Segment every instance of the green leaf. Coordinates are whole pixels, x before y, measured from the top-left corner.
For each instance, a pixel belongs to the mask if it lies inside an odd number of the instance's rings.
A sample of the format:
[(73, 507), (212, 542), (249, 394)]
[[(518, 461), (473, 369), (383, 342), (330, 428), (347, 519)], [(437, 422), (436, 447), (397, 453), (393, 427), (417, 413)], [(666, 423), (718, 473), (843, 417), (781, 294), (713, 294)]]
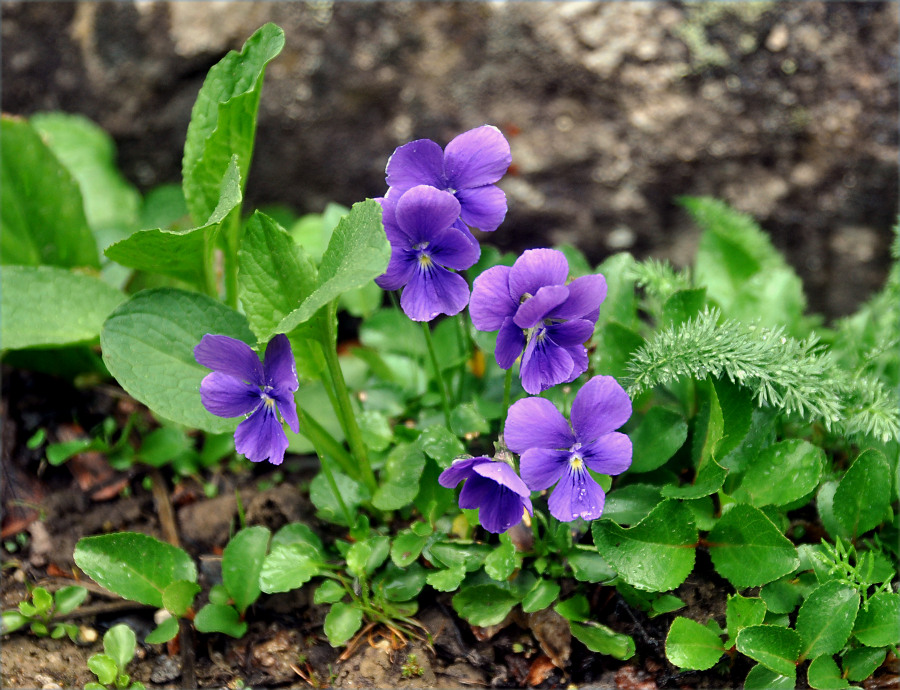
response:
[(147, 272), (174, 277), (200, 287), (204, 287), (207, 256), (207, 251), (211, 251), (224, 221), (242, 203), (241, 178), (236, 157), (224, 169), (218, 183), (217, 203), (205, 217), (194, 227), (186, 229), (148, 229), (138, 231), (108, 247), (104, 252), (108, 258), (122, 265)]
[(526, 595), (522, 601), (522, 610), (526, 613), (536, 612), (544, 609), (548, 607), (558, 599), (561, 589), (559, 583), (551, 580), (543, 579), (539, 579)]
[(750, 217), (734, 210), (721, 201), (706, 197), (683, 197), (678, 200), (691, 214), (703, 231), (695, 262), (695, 277), (697, 284), (707, 286), (709, 298), (719, 304), (729, 317), (749, 322), (759, 320), (764, 326), (797, 325), (806, 306), (801, 282), (768, 237)]
[(705, 670), (711, 668), (723, 654), (725, 650), (719, 635), (700, 623), (684, 617), (677, 617), (672, 623), (665, 644), (666, 655), (670, 662), (682, 669)]
[(15, 610), (11, 610), (2, 612), (2, 630), (0, 630), (0, 634), (6, 634), (17, 630), (23, 627), (29, 622), (29, 618), (24, 615), (20, 612)]
[(197, 571), (194, 562), (184, 550), (140, 533), (123, 532), (82, 538), (76, 545), (74, 559), (79, 568), (101, 586), (127, 599), (163, 609), (163, 592), (168, 585), (179, 580), (197, 581)]
[(340, 601), (347, 593), (344, 587), (336, 581), (330, 579), (325, 581), (315, 590), (313, 599), (315, 604), (319, 604), (334, 603)]
[(586, 598), (583, 594), (577, 594), (567, 599), (559, 602), (554, 606), (554, 610), (567, 620), (571, 622), (586, 622), (590, 614), (590, 605)]
[(488, 433), (490, 430), (490, 424), (472, 403), (464, 403), (454, 407), (451, 411), (451, 415), (450, 419), (452, 432), (458, 436), (465, 437), (468, 435)]
[(512, 574), (521, 564), (521, 557), (519, 557), (515, 547), (505, 534), (506, 539), (501, 538), (502, 543), (494, 548), (486, 558), (484, 564), (485, 572), (494, 580), (503, 581), (509, 578)]
[(728, 637), (724, 647), (729, 648), (734, 645), (738, 633), (745, 627), (762, 624), (766, 614), (766, 605), (760, 598), (744, 597), (736, 593), (728, 596), (726, 606), (726, 625)]
[(295, 309), (282, 319), (277, 329), (280, 332), (287, 332), (311, 318), (321, 307), (335, 299), (343, 293), (362, 286), (383, 273), (389, 261), (391, 250), (382, 225), (381, 206), (372, 199), (353, 205), (349, 214), (340, 221), (331, 239), (320, 266), (315, 290)]
[(342, 217), (348, 213), (349, 209), (339, 204), (329, 202), (322, 213), (307, 214), (299, 218), (290, 228), (290, 233), (296, 242), (305, 249), (316, 263), (320, 262), (336, 226)]
[(567, 560), (576, 580), (587, 582), (599, 583), (611, 581), (617, 574), (599, 553), (579, 549), (575, 549), (569, 552)]
[[(322, 516), (330, 522), (347, 526), (344, 513), (326, 478), (323, 473), (319, 473), (310, 484), (310, 499)], [(332, 472), (338, 490), (345, 505), (352, 514), (361, 503), (369, 499), (369, 494), (367, 488), (359, 482), (337, 471)]]
[(200, 632), (206, 633), (219, 632), (235, 638), (241, 638), (246, 633), (248, 624), (240, 619), (238, 612), (232, 606), (213, 604), (206, 604), (197, 614), (193, 622), (196, 629)]
[(635, 282), (632, 269), (635, 263), (634, 259), (628, 252), (620, 252), (610, 256), (599, 265), (596, 272), (601, 274), (605, 277), (607, 285), (607, 295), (601, 307), (597, 331), (602, 332), (607, 324), (616, 322), (627, 329), (637, 325), (637, 314), (634, 284)]
[(276, 532), (272, 538), (271, 548), (281, 544), (299, 544), (303, 545), (310, 556), (317, 560), (324, 562), (326, 559), (324, 548), (320, 538), (308, 525), (299, 522), (286, 524)]
[(330, 644), (334, 647), (344, 645), (359, 629), (362, 624), (362, 611), (352, 605), (338, 602), (333, 604), (324, 621), (324, 630)]
[(141, 201), (140, 194), (122, 175), (116, 165), (116, 154), (114, 140), (100, 127), (81, 115), (57, 112), (35, 114), (31, 119), (31, 124), (40, 134), (44, 141), (77, 181), (83, 198), (85, 216), (102, 250), (110, 241), (124, 237), (137, 223)]
[(800, 564), (795, 547), (759, 509), (745, 504), (734, 504), (732, 508), (724, 513), (708, 536), (710, 556), (717, 571), (738, 589), (763, 585), (791, 572)]
[(662, 320), (664, 325), (680, 324), (695, 317), (702, 311), (706, 301), (706, 288), (696, 288), (676, 291), (667, 299), (663, 307)]
[(162, 644), (174, 638), (179, 633), (179, 622), (177, 617), (171, 617), (166, 619), (145, 637), (144, 642), (147, 644)]
[(405, 602), (414, 599), (420, 592), (426, 583), (426, 571), (421, 565), (415, 564), (403, 569), (399, 568), (392, 563), (388, 563), (382, 572), (373, 580), (373, 588), (380, 590), (388, 601), (397, 602)]
[(379, 476), (380, 485), (373, 496), (372, 503), (378, 509), (387, 511), (399, 509), (407, 505), (415, 498), (419, 491), (419, 481), (425, 466), (425, 455), (413, 444), (399, 444), (389, 454)]
[(417, 560), (423, 548), (428, 540), (428, 536), (421, 536), (410, 530), (402, 530), (394, 539), (391, 548), (391, 558), (395, 565), (402, 568), (407, 566)]
[(794, 677), (796, 673), (796, 666), (800, 645), (800, 637), (795, 631), (784, 627), (772, 625), (756, 625), (746, 627), (738, 633), (736, 644), (738, 651), (758, 662), (770, 670), (780, 675)]
[(834, 654), (842, 649), (852, 632), (860, 601), (856, 590), (837, 581), (830, 581), (819, 586), (808, 595), (799, 610), (795, 627), (801, 639), (801, 658), (814, 658), (824, 654)]
[(389, 554), (390, 541), (388, 536), (375, 536), (362, 541), (356, 542), (351, 546), (346, 555), (347, 568), (350, 573), (361, 578), (373, 574), (378, 567), (386, 560)]
[(222, 560), (222, 570), (223, 582), (233, 600), (236, 609), (241, 616), (250, 605), (256, 601), (260, 594), (259, 580), (270, 537), (270, 531), (265, 526), (255, 526), (242, 529), (231, 538), (224, 550)]
[(802, 439), (791, 439), (766, 447), (746, 468), (741, 484), (732, 494), (735, 499), (760, 507), (768, 505), (783, 506), (807, 495), (817, 487), (821, 477), (825, 459), (822, 449)]
[(661, 497), (659, 487), (651, 484), (630, 484), (623, 487), (615, 489), (607, 495), (606, 501), (603, 512), (603, 517), (610, 519), (618, 524), (635, 524), (648, 515), (654, 507), (660, 503)]
[(454, 459), (460, 456), (465, 452), (465, 448), (458, 438), (443, 425), (434, 425), (425, 429), (417, 440), (418, 446), (426, 455), (434, 460), (441, 469), (447, 469), (452, 463)]
[(446, 569), (437, 570), (433, 570), (427, 573), (426, 578), (426, 582), (433, 588), (438, 591), (447, 592), (456, 590), (462, 582), (466, 575), (466, 570), (463, 564), (459, 564)]
[(32, 601), (38, 615), (44, 616), (49, 613), (53, 605), (53, 596), (43, 587), (37, 586), (32, 592)]
[(136, 643), (136, 636), (133, 630), (129, 626), (120, 623), (110, 628), (103, 636), (103, 645), (105, 654), (114, 660), (120, 674), (125, 672), (128, 665), (133, 658), (135, 653)]
[(164, 607), (175, 617), (182, 617), (192, 605), (195, 596), (201, 589), (199, 585), (195, 582), (184, 580), (178, 580), (169, 584), (163, 591), (162, 598)]
[(635, 655), (635, 641), (629, 636), (614, 631), (606, 626), (596, 623), (585, 624), (570, 622), (571, 634), (593, 652), (607, 655), (620, 660), (626, 660)]
[(240, 165), (241, 179), (246, 180), (253, 152), (258, 106), (266, 66), (284, 47), (284, 32), (273, 24), (266, 24), (254, 33), (245, 43), (240, 53), (231, 51), (209, 71), (192, 110), (185, 143), (182, 170), (185, 197), (193, 219), (198, 223), (209, 217), (218, 202), (219, 183), (233, 155), (237, 155)]
[(693, 568), (698, 534), (689, 510), (680, 502), (668, 500), (662, 502), (645, 518), (631, 528), (624, 529), (609, 520), (601, 520), (593, 523), (593, 537), (599, 553), (620, 575), (628, 583), (640, 589), (652, 591), (667, 591), (675, 588), (685, 580)]
[(889, 592), (880, 592), (868, 600), (868, 609), (864, 608), (859, 611), (853, 630), (854, 636), (863, 644), (870, 647), (878, 647), (900, 644), (900, 594)]
[(300, 587), (320, 572), (320, 564), (305, 545), (298, 543), (273, 545), (271, 552), (264, 559), (259, 579), (260, 590), (267, 593), (286, 592)]
[(886, 648), (874, 648), (862, 647), (845, 651), (842, 660), (843, 673), (850, 681), (857, 682), (863, 681), (870, 677), (874, 672), (884, 662), (887, 652)]
[(261, 342), (267, 342), (277, 331), (278, 324), (308, 296), (316, 287), (317, 271), (315, 265), (305, 252), (281, 226), (263, 213), (256, 211), (247, 222), (239, 254), (239, 295), (250, 325)]
[(850, 687), (849, 682), (841, 676), (841, 672), (833, 658), (829, 655), (823, 655), (813, 659), (808, 668), (807, 673), (807, 678), (809, 686), (817, 690), (838, 690), (842, 688)]
[(744, 690), (794, 690), (796, 686), (796, 669), (789, 675), (780, 675), (760, 664), (756, 664), (749, 672), (744, 682)]
[(82, 198), (77, 182), (26, 120), (3, 115), (0, 119), (0, 148), (3, 152), (0, 168), (0, 186), (3, 190), (3, 202), (0, 208), (0, 254), (3, 263), (35, 266), (43, 264), (61, 267), (100, 267), (96, 243), (86, 220)]
[(650, 619), (666, 613), (673, 612), (682, 608), (686, 605), (682, 599), (670, 594), (664, 594), (652, 600), (651, 605)]
[(684, 443), (687, 437), (687, 424), (681, 414), (665, 407), (657, 406), (650, 409), (630, 436), (633, 444), (633, 460), (629, 472), (647, 472), (657, 469), (666, 463)]
[(88, 667), (97, 677), (101, 685), (105, 686), (113, 684), (118, 674), (118, 671), (115, 660), (106, 654), (95, 654), (88, 658)]
[(390, 353), (406, 355), (413, 359), (421, 359), (427, 355), (427, 347), (422, 329), (398, 309), (385, 309), (377, 312), (363, 322), (360, 327), (360, 341), (367, 347), (382, 353)]
[(460, 616), (473, 625), (483, 627), (497, 624), (503, 621), (518, 601), (517, 597), (507, 589), (491, 584), (480, 584), (461, 589), (452, 599), (453, 608)]
[(847, 471), (835, 490), (833, 509), (835, 518), (854, 538), (878, 526), (885, 517), (891, 498), (891, 472), (889, 464), (883, 454), (876, 449), (870, 449), (861, 453)]
[(5, 266), (0, 274), (0, 306), (3, 316), (0, 326), (0, 341), (5, 350), (54, 345), (67, 345), (95, 340), (99, 335), (104, 321), (113, 309), (126, 299), (123, 293), (92, 275), (73, 273), (68, 269), (51, 266)]
[(764, 585), (760, 590), (760, 597), (765, 604), (766, 610), (778, 614), (793, 612), (801, 602), (805, 593), (799, 585), (799, 581), (792, 574)]
[[(154, 467), (161, 467), (187, 452), (193, 450), (194, 444), (194, 439), (185, 434), (184, 430), (171, 426), (167, 426), (156, 429), (143, 438), (139, 452), (139, 460)], [(233, 442), (229, 437), (229, 443)]]
[(425, 553), (426, 557), (432, 562), (436, 560), (438, 564), (450, 567), (461, 565), (465, 567), (467, 572), (474, 572), (480, 568), (491, 551), (491, 547), (487, 544), (475, 543), (447, 542), (438, 542), (429, 546)]
[(204, 295), (171, 288), (161, 288), (139, 292), (113, 312), (104, 325), (100, 336), (104, 362), (111, 373), (127, 392), (164, 418), (212, 433), (221, 433), (234, 430), (237, 421), (214, 416), (203, 407), (199, 393), (200, 382), (211, 371), (195, 362), (193, 349), (206, 333), (226, 335), (250, 343), (256, 341), (244, 317), (213, 299)]

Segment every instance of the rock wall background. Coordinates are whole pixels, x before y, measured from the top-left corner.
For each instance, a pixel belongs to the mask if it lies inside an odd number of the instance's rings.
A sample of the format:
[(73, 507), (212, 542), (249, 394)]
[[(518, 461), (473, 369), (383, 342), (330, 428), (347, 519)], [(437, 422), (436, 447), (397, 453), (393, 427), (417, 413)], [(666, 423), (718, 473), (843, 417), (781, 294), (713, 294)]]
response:
[(885, 2), (801, 2), (673, 3), (651, 2), (306, 2), (2, 2), (2, 107), (20, 116), (55, 109), (86, 114), (115, 136), (124, 173), (142, 189), (180, 180), (180, 157), (191, 107), (208, 68), (267, 20), (285, 28), (287, 47), (269, 68), (263, 94), (256, 155), (248, 187), (250, 204), (287, 203), (299, 212), (319, 211), (331, 199), (346, 204), (384, 192), (383, 167), (394, 147), (412, 138), (429, 137), (443, 144), (458, 132), (487, 122), (497, 124), (511, 140), (514, 167), (502, 184), (511, 201), (507, 220), (489, 241), (510, 250), (564, 241), (575, 242), (596, 261), (619, 249), (687, 262), (698, 234), (673, 199), (680, 194), (713, 194), (758, 218), (804, 279), (811, 308), (833, 316), (847, 313), (884, 281), (891, 231), (898, 212), (898, 4)]

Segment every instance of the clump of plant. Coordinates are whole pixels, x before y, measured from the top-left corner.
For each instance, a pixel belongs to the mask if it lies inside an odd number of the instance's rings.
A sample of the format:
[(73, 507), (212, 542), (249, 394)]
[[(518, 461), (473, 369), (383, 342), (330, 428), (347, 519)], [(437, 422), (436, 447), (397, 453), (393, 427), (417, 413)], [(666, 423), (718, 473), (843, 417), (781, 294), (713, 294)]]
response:
[[(804, 674), (811, 687), (826, 688), (870, 677), (898, 642), (896, 578), (900, 269), (896, 260), (887, 286), (854, 316), (827, 327), (807, 313), (800, 279), (753, 220), (708, 197), (679, 200), (703, 230), (696, 260), (688, 270), (619, 253), (593, 267), (575, 247), (543, 247), (508, 256), (476, 241), (472, 229), (500, 233), (508, 204), (500, 183), (513, 154), (500, 129), (484, 124), (457, 135), (444, 146), (422, 138), (399, 147), (387, 159), (385, 196), (302, 218), (242, 210), (265, 67), (282, 50), (283, 33), (268, 24), (212, 69), (195, 105), (184, 151), (182, 220), (170, 212), (156, 228), (132, 229), (97, 253), (91, 226), (74, 211), (84, 186), (62, 184), (37, 207), (24, 196), (25, 220), (11, 230), (22, 244), (2, 276), (3, 327), (20, 329), (16, 347), (78, 347), (99, 338), (104, 364), (124, 389), (162, 418), (227, 439), (249, 461), (281, 464), (287, 453), (316, 453), (321, 469), (308, 488), (319, 518), (338, 526), (340, 537), (324, 540), (306, 524), (240, 528), (224, 547), (221, 582), (210, 587), (202, 608), (196, 566), (187, 552), (142, 534), (122, 533), (84, 537), (74, 551), (77, 566), (106, 589), (171, 613), (146, 641), (166, 642), (186, 619), (199, 631), (243, 636), (259, 596), (310, 586), (314, 602), (328, 607), (322, 628), (333, 646), (351, 645), (365, 631), (381, 625), (403, 640), (419, 633), (418, 600), (425, 588), (450, 594), (455, 613), (475, 627), (499, 626), (514, 612), (549, 612), (592, 652), (627, 660), (638, 652), (636, 639), (605, 624), (601, 601), (622, 601), (637, 615), (667, 617), (666, 657), (681, 670), (732, 666), (740, 654), (754, 662), (746, 687), (794, 686)], [(730, 586), (725, 621), (686, 619), (679, 589), (694, 570), (698, 550)], [(66, 179), (66, 168), (26, 121), (3, 119), (3, 144), (26, 178), (37, 170)], [(73, 306), (81, 331), (53, 309), (53, 331), (19, 316), (38, 287), (59, 305), (73, 289), (92, 291), (96, 299)], [(361, 319), (358, 343), (338, 354), (337, 321), (345, 311)], [(68, 251), (40, 253), (45, 232)], [(29, 225), (29, 210), (60, 222)]]
[(52, 594), (45, 587), (35, 586), (30, 588), (30, 601), (21, 601), (17, 610), (2, 611), (2, 634), (7, 634), (28, 626), (32, 633), (40, 637), (50, 636), (55, 640), (67, 635), (72, 641), (77, 641), (79, 632), (77, 624), (53, 620), (55, 618), (71, 613), (83, 602), (87, 595), (87, 590), (79, 586), (69, 586), (61, 588)]
[(144, 690), (144, 684), (139, 681), (132, 682), (130, 675), (126, 672), (128, 665), (134, 657), (136, 648), (136, 637), (131, 628), (124, 624), (117, 624), (110, 628), (103, 636), (104, 653), (93, 654), (88, 660), (88, 667), (97, 678), (97, 682), (90, 682), (85, 685), (85, 690), (106, 690), (113, 688), (120, 690)]

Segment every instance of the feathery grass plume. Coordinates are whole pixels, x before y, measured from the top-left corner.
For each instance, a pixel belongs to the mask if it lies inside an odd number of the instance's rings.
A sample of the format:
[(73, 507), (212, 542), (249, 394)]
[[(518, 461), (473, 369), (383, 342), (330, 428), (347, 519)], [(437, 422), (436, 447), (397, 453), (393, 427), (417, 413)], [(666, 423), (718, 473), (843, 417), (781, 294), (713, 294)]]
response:
[(821, 420), (829, 429), (841, 420), (841, 402), (830, 378), (830, 373), (833, 368), (830, 355), (821, 348), (815, 335), (800, 341), (785, 335), (782, 328), (769, 329), (728, 319), (719, 324), (720, 314), (718, 309), (707, 309), (702, 313), (682, 324), (661, 329), (637, 351), (628, 365), (630, 378), (628, 392), (633, 397), (657, 385), (664, 385), (685, 376), (697, 378), (728, 376), (730, 380), (753, 390), (760, 405), (770, 405), (809, 420)]
[(629, 377), (628, 393), (633, 397), (657, 385), (665, 385), (686, 376), (702, 379), (708, 376), (727, 378), (753, 390), (759, 405), (768, 405), (811, 422), (820, 421), (830, 430), (835, 430), (851, 436), (870, 435), (885, 441), (900, 434), (900, 414), (896, 395), (875, 377), (839, 367), (833, 355), (820, 345), (816, 334), (801, 340), (786, 336), (782, 328), (770, 329), (729, 320), (719, 323), (720, 313), (717, 309), (708, 310), (685, 323), (660, 330), (637, 351), (628, 365)]

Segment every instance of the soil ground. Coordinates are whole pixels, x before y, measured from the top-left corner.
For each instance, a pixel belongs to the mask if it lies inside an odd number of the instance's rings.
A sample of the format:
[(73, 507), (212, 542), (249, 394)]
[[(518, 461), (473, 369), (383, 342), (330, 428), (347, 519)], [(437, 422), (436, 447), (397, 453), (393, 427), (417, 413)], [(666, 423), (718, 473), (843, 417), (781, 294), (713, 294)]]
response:
[[(118, 388), (103, 386), (80, 391), (64, 381), (3, 367), (4, 546), (0, 606), (7, 611), (26, 597), (26, 582), (56, 589), (76, 581), (90, 588), (89, 599), (70, 616), (91, 643), (39, 638), (25, 631), (3, 638), (0, 686), (15, 688), (81, 687), (94, 679), (87, 666), (87, 657), (102, 650), (102, 633), (117, 622), (129, 623), (141, 640), (152, 628), (155, 610), (110, 596), (78, 571), (72, 557), (76, 541), (83, 536), (116, 531), (139, 531), (162, 538), (172, 529), (165, 517), (171, 507), (179, 542), (197, 561), (204, 593), (221, 578), (220, 554), (237, 522), (237, 493), (244, 507), (248, 524), (261, 524), (273, 529), (301, 519), (325, 536), (342, 536), (315, 517), (305, 489), (316, 467), (312, 459), (290, 455), (278, 473), (257, 466), (232, 468), (173, 483), (167, 472), (139, 466), (106, 475), (106, 460), (94, 467), (88, 453), (55, 469), (42, 462), (42, 452), (25, 444), (37, 429), (44, 428), (50, 443), (72, 433), (72, 418), (89, 430), (107, 415), (122, 421), (140, 407)], [(513, 614), (504, 624), (488, 629), (474, 628), (454, 614), (449, 594), (423, 593), (417, 618), (428, 633), (421, 639), (400, 640), (385, 629), (371, 628), (346, 651), (330, 647), (322, 631), (325, 608), (311, 604), (308, 587), (286, 594), (263, 596), (249, 612), (250, 630), (241, 640), (221, 635), (188, 634), (189, 645), (140, 645), (130, 674), (149, 688), (228, 687), (454, 688), (459, 687), (610, 687), (644, 690), (667, 687), (736, 687), (748, 669), (740, 662), (731, 664), (727, 658), (709, 673), (680, 673), (665, 660), (664, 642), (673, 613), (652, 619), (627, 604), (613, 588), (597, 586), (590, 594), (594, 619), (634, 638), (638, 655), (626, 662), (596, 654), (569, 638), (567, 626), (553, 614)], [(711, 617), (724, 624), (726, 586), (713, 571), (702, 549), (694, 572), (676, 593), (689, 605), (677, 613), (705, 622)], [(217, 496), (207, 498), (203, 485), (216, 487)]]

